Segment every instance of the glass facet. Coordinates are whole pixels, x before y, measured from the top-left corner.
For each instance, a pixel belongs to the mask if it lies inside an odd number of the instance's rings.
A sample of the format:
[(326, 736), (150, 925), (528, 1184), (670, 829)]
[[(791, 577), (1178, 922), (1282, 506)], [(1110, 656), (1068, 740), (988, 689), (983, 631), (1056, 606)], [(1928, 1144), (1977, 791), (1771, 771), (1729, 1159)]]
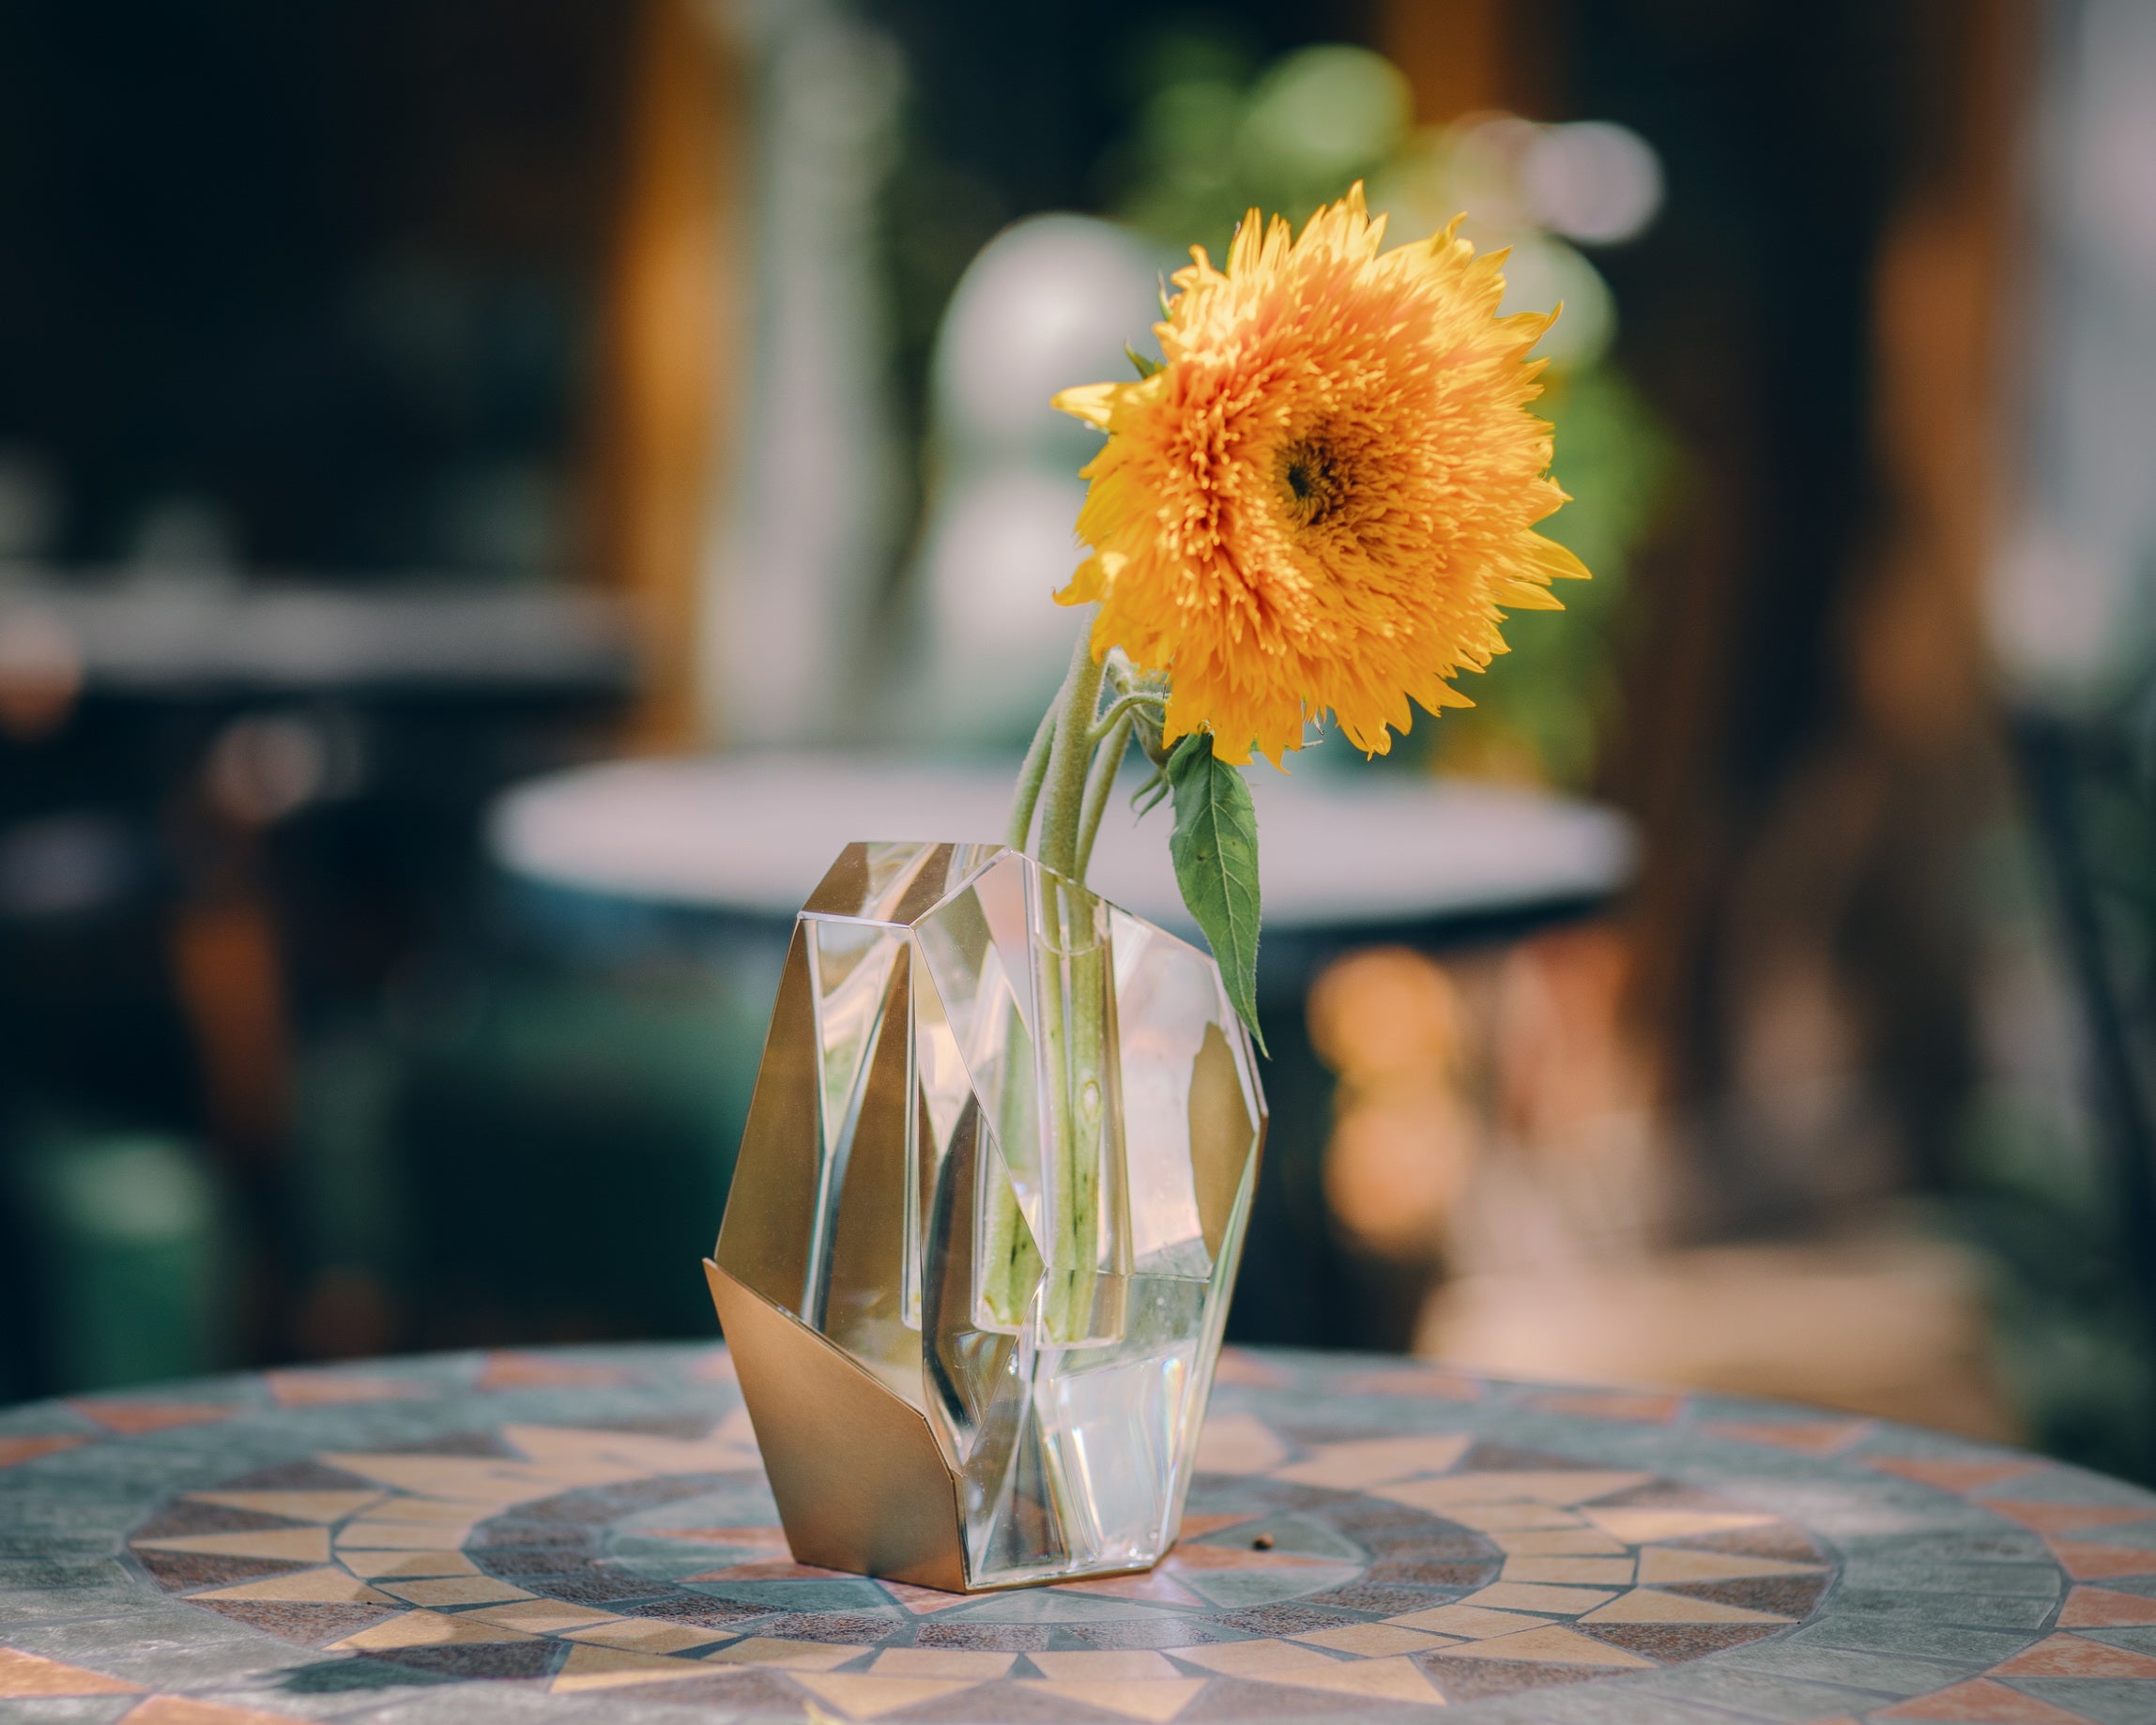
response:
[(1166, 1551), (1179, 1525), (1254, 1183), (1266, 1113), (1250, 1047), (1209, 955), (1000, 846), (857, 843), (843, 853), (799, 916), (718, 1252), (720, 1268), (845, 1353), (925, 1420), (949, 1473), (968, 1587), (998, 1587), (1149, 1566)]

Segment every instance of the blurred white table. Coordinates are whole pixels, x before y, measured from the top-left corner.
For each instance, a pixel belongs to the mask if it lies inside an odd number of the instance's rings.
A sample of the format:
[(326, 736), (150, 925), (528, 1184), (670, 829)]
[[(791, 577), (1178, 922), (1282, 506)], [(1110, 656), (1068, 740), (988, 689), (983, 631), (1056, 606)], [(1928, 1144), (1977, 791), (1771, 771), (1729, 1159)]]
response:
[(628, 623), (619, 604), (604, 596), (555, 587), (518, 588), (451, 578), (387, 578), (366, 583), (173, 572), (132, 575), (80, 570), (64, 579), (0, 570), (0, 675), (60, 677), (93, 695), (197, 699), (222, 696), (345, 695), (451, 695), (467, 698), (558, 693), (622, 698), (635, 692), (636, 669)]
[[(1016, 764), (942, 764), (856, 755), (762, 755), (610, 763), (549, 776), (508, 792), (492, 814), (493, 855), (512, 875), (539, 884), (617, 899), (765, 919), (789, 919), (847, 842), (861, 840), (997, 841), (1005, 828)], [(1267, 936), (1416, 929), (1575, 909), (1605, 901), (1628, 880), (1635, 848), (1627, 821), (1602, 806), (1531, 790), (1375, 771), (1326, 773), (1307, 765), (1289, 775), (1260, 765), (1248, 773), (1259, 821), (1261, 893)], [(1189, 931), (1167, 854), (1171, 817), (1165, 804), (1139, 821), (1120, 796), (1103, 823), (1089, 879), (1106, 896), (1165, 925)]]

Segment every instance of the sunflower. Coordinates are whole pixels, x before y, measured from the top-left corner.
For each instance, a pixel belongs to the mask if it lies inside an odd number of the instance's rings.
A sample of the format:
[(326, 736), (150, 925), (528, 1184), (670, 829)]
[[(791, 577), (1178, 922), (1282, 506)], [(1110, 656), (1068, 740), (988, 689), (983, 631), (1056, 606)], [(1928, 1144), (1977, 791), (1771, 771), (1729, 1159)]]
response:
[(1360, 184), (1292, 236), (1286, 221), (1251, 212), (1235, 233), (1224, 273), (1197, 247), (1158, 327), (1165, 364), (1142, 380), (1065, 389), (1054, 404), (1109, 434), (1104, 450), (1082, 472), (1090, 483), (1077, 535), (1093, 551), (1059, 600), (1100, 604), (1090, 639), (1096, 657), (1120, 645), (1138, 664), (1172, 676), (1165, 739), (1210, 729), (1219, 759), (1246, 762), (1253, 747), (1277, 763), (1328, 710), (1356, 747), (1382, 754), (1411, 723), (1410, 699), (1431, 710), (1472, 704), (1449, 680), (1504, 652), (1502, 607), (1558, 609), (1549, 581), (1588, 573), (1571, 554), (1531, 529), (1567, 499), (1549, 475), (1551, 427), (1529, 412), (1541, 363), (1525, 358), (1556, 313), (1499, 316), (1504, 252), (1476, 256), (1453, 223), (1426, 241), (1379, 253), (1385, 221), (1369, 218)]

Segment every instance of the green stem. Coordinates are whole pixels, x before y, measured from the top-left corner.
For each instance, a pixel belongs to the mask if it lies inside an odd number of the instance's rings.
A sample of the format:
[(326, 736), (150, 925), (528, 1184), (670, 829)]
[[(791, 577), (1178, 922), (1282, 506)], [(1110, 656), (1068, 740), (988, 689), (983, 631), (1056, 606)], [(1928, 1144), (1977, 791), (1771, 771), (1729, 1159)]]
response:
[(1052, 1071), (1059, 1077), (1050, 1093), (1056, 1200), (1052, 1275), (1043, 1318), (1049, 1336), (1073, 1342), (1093, 1334), (1099, 1256), (1100, 1184), (1104, 1151), (1106, 1037), (1102, 1009), (1107, 953), (1095, 926), (1098, 902), (1083, 886), (1057, 883), (1049, 889), (1062, 949), (1049, 961), (1056, 977), (1047, 1015)]
[(1110, 706), (1101, 716), (1098, 723), (1093, 727), (1091, 740), (1096, 744), (1109, 737), (1117, 724), (1142, 708), (1151, 707), (1164, 711), (1167, 704), (1164, 697), (1146, 692), (1139, 692), (1124, 695)]
[(1075, 883), (1081, 880), (1078, 849), (1088, 775), (1094, 746), (1092, 731), (1106, 667), (1093, 657), (1089, 631), (1079, 637), (1057, 708), (1055, 729), (1042, 791), (1040, 862)]
[[(1044, 882), (1040, 1021), (1045, 1082), (1039, 1100), (1052, 1228), (1040, 1244), (1051, 1263), (1041, 1315), (1049, 1336), (1077, 1340), (1091, 1324), (1096, 1279), (1105, 1026), (1097, 992), (1106, 981), (1096, 926), (1097, 904), (1080, 884), (1101, 813), (1091, 808), (1095, 753), (1105, 735), (1112, 732), (1119, 761), (1132, 723), (1124, 702), (1105, 727), (1095, 724), (1105, 669), (1093, 656), (1089, 629), (1080, 634), (1057, 699), (1036, 731), (1017, 785), (1009, 829), (1011, 846), (1021, 849), (1039, 814), (1038, 861), (1057, 878)], [(1023, 1237), (1012, 1193), (1005, 1191), (989, 1199), (984, 1291), (992, 1313), (1002, 1322), (1018, 1321), (1041, 1265), (1017, 1244)]]
[[(1098, 938), (1096, 899), (1080, 884), (1060, 889), (1067, 911), (1063, 921), (1070, 1015), (1063, 1030), (1067, 1056), (1059, 1070), (1065, 1075), (1070, 1153), (1059, 1157), (1066, 1219), (1053, 1311), (1063, 1334), (1071, 1337), (1121, 1324), (1120, 1310), (1097, 1311), (1106, 1153), (1109, 1044), (1103, 1008), (1108, 988), (1107, 948)], [(1102, 819), (1135, 727), (1137, 704), (1126, 700), (1109, 710), (1121, 714), (1095, 733), (1106, 738), (1093, 762), (1083, 803), (1072, 880), (1083, 882)]]
[(1012, 849), (1023, 851), (1048, 764), (1061, 703), (1060, 698), (1044, 714), (1030, 745), (1020, 773), (1005, 841)]
[(986, 1302), (1000, 1323), (1019, 1322), (1035, 1284), (1042, 1286), (1041, 1320), (1047, 1340), (1069, 1344), (1120, 1335), (1123, 1320), (1116, 1283), (1101, 1284), (1101, 1263), (1103, 1215), (1121, 1215), (1121, 1202), (1103, 1194), (1113, 1126), (1107, 1117), (1112, 1089), (1107, 994), (1111, 983), (1098, 900), (1082, 885), (1101, 822), (1141, 710), (1163, 704), (1152, 693), (1123, 696), (1099, 714), (1105, 667), (1093, 657), (1089, 631), (1077, 642), (1063, 687), (1033, 738), (1019, 781), (1009, 830), (1012, 847), (1022, 848), (1038, 815), (1037, 859), (1049, 875), (1042, 883), (1037, 1024), (1044, 1080), (1038, 1100), (1047, 1229), (1039, 1244), (1048, 1265), (1022, 1249), (1024, 1235), (1010, 1191), (991, 1197), (983, 1274)]
[[(1031, 1292), (1041, 1277), (1043, 1264), (1032, 1235), (1022, 1219), (1012, 1185), (1002, 1182), (992, 1189), (988, 1201), (981, 1259), (977, 1272), (982, 1296), (996, 1323), (1016, 1328), (1024, 1322)], [(1035, 1127), (1028, 1113), (1022, 1084), (1009, 1081), (1002, 1088), (994, 1128), (1000, 1141), (1013, 1152)]]
[(1107, 732), (1107, 739), (1093, 765), (1084, 804), (1077, 860), (1077, 877), (1082, 880), (1089, 868), (1094, 842), (1136, 724), (1132, 712), (1126, 711)]

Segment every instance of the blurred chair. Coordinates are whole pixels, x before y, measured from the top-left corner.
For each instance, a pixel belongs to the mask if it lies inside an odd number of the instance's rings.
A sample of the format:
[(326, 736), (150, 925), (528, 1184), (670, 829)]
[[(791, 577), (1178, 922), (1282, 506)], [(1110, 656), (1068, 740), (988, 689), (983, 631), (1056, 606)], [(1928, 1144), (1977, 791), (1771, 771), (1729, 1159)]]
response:
[(709, 1248), (713, 1221), (723, 1209), (754, 1070), (729, 1056), (757, 1046), (731, 1021), (722, 980), (676, 978), (675, 985), (634, 989), (525, 976), (497, 983), (473, 1020), (436, 1025), (406, 1047), (393, 1117), (395, 1163), (410, 1227), (404, 1275), (426, 1345), (521, 1341), (535, 1334), (562, 1339), (707, 1336), (709, 1301), (690, 1271)]
[(316, 1272), (306, 1316), (315, 1350), (345, 1353), (378, 1349), (378, 1333), (397, 1345), (456, 1346), (709, 1335), (709, 1298), (695, 1272), (725, 1199), (785, 944), (772, 950), (666, 909), (499, 876), (490, 885), (484, 943), (398, 978), (379, 1016), (357, 1017), (317, 1037), (302, 1068), (298, 1129), (303, 1227)]
[(2143, 1348), (2156, 1358), (2156, 1132), (2148, 1091), (2150, 1058), (2156, 1054), (2156, 1011), (2151, 1010), (2152, 954), (2156, 944), (2156, 696), (2145, 696), (2134, 725), (2024, 705), (2011, 725), (2026, 806), (2045, 863), (2062, 949), (2080, 1005), (2087, 1039), (2088, 1100), (2096, 1122), (2110, 1204), (2110, 1237), (2090, 1244), (2096, 1254), (2111, 1259), (2135, 1300)]
[(198, 1146), (164, 1136), (49, 1125), (18, 1148), (8, 1169), (8, 1207), (12, 1213), (13, 1295), (19, 1315), (10, 1326), (39, 1382), (62, 1391), (92, 1390), (200, 1374), (232, 1363), (230, 1305), (237, 1291), (224, 1208), (213, 1173)]

